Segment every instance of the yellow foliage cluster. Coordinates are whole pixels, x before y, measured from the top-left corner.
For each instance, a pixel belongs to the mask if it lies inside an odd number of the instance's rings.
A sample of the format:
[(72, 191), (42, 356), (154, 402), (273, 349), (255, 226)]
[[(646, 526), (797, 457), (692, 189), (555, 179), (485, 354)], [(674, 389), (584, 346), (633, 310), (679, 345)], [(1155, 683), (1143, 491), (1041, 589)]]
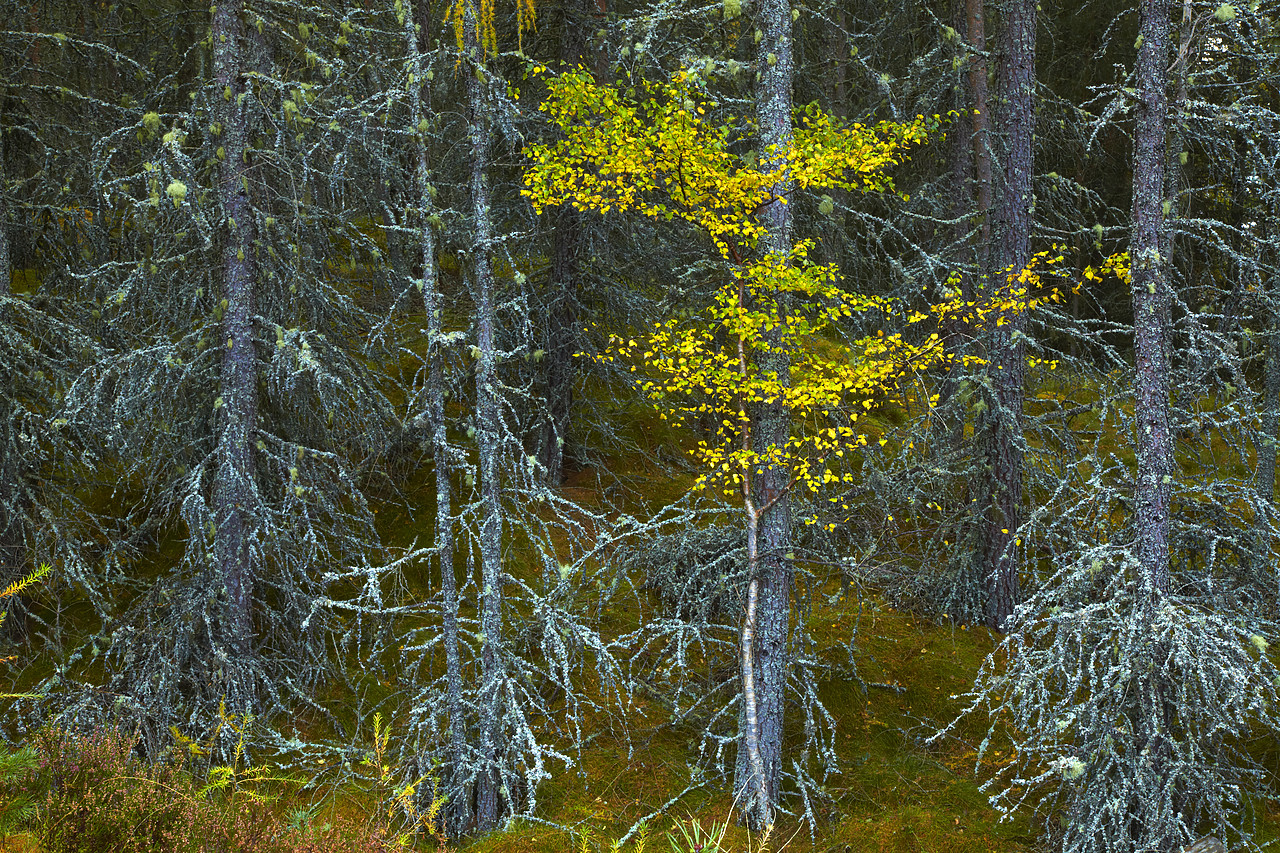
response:
[[(756, 253), (766, 228), (757, 215), (782, 188), (893, 191), (887, 168), (904, 160), (909, 147), (925, 142), (942, 120), (938, 117), (870, 126), (840, 121), (812, 106), (797, 112), (794, 139), (786, 149), (743, 155), (734, 152), (750, 129), (731, 116), (715, 122), (709, 117), (717, 104), (698, 88), (696, 75), (680, 71), (664, 82), (636, 84), (639, 91), (597, 83), (581, 69), (550, 77), (543, 109), (563, 133), (559, 142), (529, 147), (524, 193), (537, 209), (565, 204), (596, 213), (629, 212), (692, 225), (709, 237), (725, 266), (724, 279), (710, 304), (692, 316), (663, 319), (637, 338), (614, 334), (600, 360), (625, 364), (637, 377), (637, 386), (666, 420), (697, 425), (705, 435), (692, 452), (702, 467), (698, 486), (725, 497), (745, 496), (751, 469), (765, 465), (788, 471), (791, 487), (816, 492), (830, 484), (851, 482), (855, 476), (846, 454), (868, 441), (858, 419), (910, 378), (950, 358), (939, 331), (908, 335), (881, 331), (857, 341), (842, 341), (836, 327), (849, 317), (871, 311), (899, 315), (900, 329), (929, 320), (938, 329), (961, 322), (973, 329), (994, 315), (999, 322), (1061, 294), (1043, 291), (1040, 273), (1062, 260), (1043, 252), (1024, 270), (1011, 271), (979, 299), (948, 298), (924, 311), (905, 311), (899, 302), (846, 291), (836, 266), (810, 262), (811, 241), (799, 241), (786, 253)], [(761, 406), (780, 403), (791, 413), (792, 433), (783, 446), (759, 447), (751, 442), (751, 419)], [(781, 376), (767, 365), (789, 364)]]
[(1084, 274), (1085, 279), (1094, 282), (1101, 282), (1108, 275), (1114, 275), (1122, 281), (1128, 284), (1132, 283), (1130, 258), (1129, 251), (1114, 254), (1109, 257), (1098, 267), (1090, 266), (1085, 269)]
[(554, 144), (529, 146), (525, 152), (531, 161), (523, 192), (537, 210), (566, 203), (586, 212), (635, 211), (654, 219), (683, 220), (706, 231), (725, 260), (741, 261), (762, 235), (764, 227), (753, 214), (775, 200), (775, 187), (793, 186), (799, 189), (830, 187), (867, 191), (894, 189), (885, 169), (904, 160), (909, 147), (923, 143), (942, 121), (938, 116), (902, 123), (882, 122), (873, 126), (839, 121), (812, 105), (798, 113), (792, 143), (788, 148), (740, 155), (731, 150), (750, 130), (749, 123), (730, 115), (714, 122), (710, 115), (719, 104), (697, 86), (697, 76), (685, 70), (667, 80), (637, 83), (638, 90), (596, 83), (588, 72), (580, 69), (548, 77), (548, 97), (540, 107), (563, 134)]

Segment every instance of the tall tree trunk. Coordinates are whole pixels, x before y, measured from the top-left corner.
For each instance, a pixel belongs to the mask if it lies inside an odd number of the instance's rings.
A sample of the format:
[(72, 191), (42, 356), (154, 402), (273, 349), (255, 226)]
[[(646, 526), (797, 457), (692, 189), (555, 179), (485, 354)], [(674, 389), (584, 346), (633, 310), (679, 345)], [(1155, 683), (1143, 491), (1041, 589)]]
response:
[[(442, 584), (443, 635), (446, 669), (446, 702), (448, 754), (443, 793), (447, 797), (445, 829), (450, 836), (458, 836), (472, 823), (471, 804), (466, 794), (464, 760), (466, 725), (463, 703), (464, 688), (459, 641), (459, 599), (454, 563), (454, 530), (452, 512), (452, 466), (445, 419), (445, 383), (443, 351), (443, 309), (436, 256), (436, 236), (429, 218), (433, 209), (429, 149), (424, 132), (415, 133), (416, 187), (421, 219), (419, 236), (421, 253), (423, 306), (427, 319), (427, 420), (430, 428), (436, 487), (436, 518), (434, 544)], [(412, 2), (404, 20), (406, 41), (418, 84), (410, 92), (414, 125), (430, 117), (430, 90), (426, 81), (427, 64), (415, 25), (417, 18)]]
[[(970, 302), (974, 297), (973, 277), (967, 269), (975, 268), (974, 259), (981, 246), (977, 244), (968, 245), (975, 220), (975, 147), (978, 139), (975, 132), (974, 97), (969, 73), (957, 75), (953, 96), (954, 109), (961, 116), (948, 135), (951, 203), (949, 215), (954, 222), (949, 238), (957, 254), (956, 261), (961, 270), (958, 295)], [(953, 0), (952, 17), (957, 29), (956, 61), (968, 66), (979, 60), (968, 45), (969, 9), (970, 0)], [(940, 418), (931, 424), (932, 441), (940, 449), (958, 447), (963, 439), (964, 418), (953, 412), (953, 419)], [(969, 324), (958, 318), (946, 320), (943, 336), (950, 353), (961, 354), (968, 347), (972, 331)], [(939, 412), (949, 411), (948, 403), (955, 393), (964, 370), (962, 365), (946, 365), (938, 395)], [(986, 223), (986, 210), (978, 210), (979, 222)]]
[[(999, 631), (1021, 599), (1014, 541), (1021, 518), (1024, 437), (1022, 429), (1026, 359), (1025, 350), (1026, 312), (1014, 311), (992, 326), (989, 357), (992, 404), (987, 414), (986, 462), (991, 478), (983, 541), (983, 562), (986, 581), (986, 624)], [(998, 113), (1002, 159), (990, 278), (996, 292), (1029, 263), (1032, 204), (1036, 12), (1036, 0), (1010, 0), (1005, 4), (997, 73), (1001, 108)]]
[[(550, 279), (544, 303), (545, 323), (541, 344), (543, 356), (539, 365), (546, 409), (542, 414), (536, 441), (538, 460), (547, 482), (555, 486), (563, 482), (565, 449), (569, 431), (576, 373), (573, 366), (577, 335), (577, 294), (580, 288), (580, 259), (584, 237), (582, 214), (570, 205), (561, 205), (554, 213)], [(602, 25), (607, 13), (607, 0), (564, 0), (560, 50), (561, 63), (571, 66), (586, 61), (592, 25), (598, 20)], [(602, 52), (597, 51), (593, 66), (598, 79), (605, 71)]]
[(1169, 426), (1170, 364), (1169, 352), (1171, 296), (1167, 258), (1160, 254), (1165, 217), (1163, 209), (1166, 174), (1167, 97), (1169, 42), (1169, 0), (1141, 0), (1141, 36), (1136, 68), (1137, 98), (1134, 149), (1131, 246), (1133, 312), (1135, 331), (1135, 397), (1138, 469), (1134, 495), (1137, 554), (1146, 583), (1153, 592), (1167, 593), (1170, 581), (1170, 507), (1173, 464), (1173, 444)]
[[(0, 582), (6, 583), (23, 575), (24, 554), (20, 507), (21, 503), (18, 460), (12, 440), (13, 398), (13, 380), (12, 365), (5, 358), (0, 365)], [(10, 222), (3, 117), (0, 112), (0, 334), (11, 320), (9, 306), (5, 303), (11, 295), (12, 267), (12, 254), (9, 239)], [(0, 100), (5, 96), (0, 91)], [(6, 622), (17, 623), (11, 619)]]
[[(1277, 455), (1277, 443), (1280, 439), (1280, 316), (1268, 308), (1267, 316), (1264, 382), (1261, 402), (1262, 422), (1258, 445), (1254, 487), (1260, 506), (1258, 512), (1260, 529), (1258, 533), (1255, 559), (1264, 560), (1269, 551), (1270, 536), (1263, 531), (1269, 526), (1270, 514), (1261, 508), (1274, 503)], [(1273, 282), (1272, 293), (1276, 290)]]
[[(1142, 0), (1139, 46), (1135, 72), (1137, 96), (1133, 162), (1132, 225), (1130, 244), (1135, 355), (1134, 377), (1137, 473), (1134, 489), (1136, 553), (1141, 574), (1137, 580), (1136, 617), (1140, 632), (1148, 633), (1160, 599), (1170, 591), (1170, 535), (1174, 438), (1170, 431), (1170, 355), (1172, 294), (1166, 248), (1164, 210), (1167, 171), (1168, 83), (1170, 25), (1168, 0)], [(1145, 686), (1137, 691), (1139, 705), (1134, 711), (1143, 752), (1154, 776), (1150, 791), (1165, 790), (1171, 744), (1167, 733), (1173, 722), (1171, 689), (1159, 667), (1169, 654), (1168, 648), (1153, 647), (1150, 660), (1158, 667)], [(1130, 833), (1138, 839), (1148, 831), (1136, 817)], [(1156, 849), (1172, 850), (1177, 838), (1158, 839)]]
[(487, 175), (491, 102), (487, 94), (487, 74), (478, 32), (477, 11), (469, 1), (464, 12), (464, 49), (469, 64), (466, 83), (469, 149), (471, 160), (470, 187), (473, 210), (474, 243), (471, 274), (472, 296), (476, 313), (477, 344), (476, 389), (476, 424), (482, 509), (480, 544), (482, 587), (479, 604), (482, 636), (481, 679), (479, 700), (481, 762), (476, 783), (476, 825), (481, 832), (497, 827), (501, 814), (500, 721), (506, 676), (497, 648), (502, 640), (502, 547), (503, 525), (499, 463), (502, 441), (495, 333), (496, 311), (490, 255), (494, 240)]
[[(226, 591), (224, 637), (230, 652), (242, 661), (252, 654), (253, 631), (251, 613), (254, 581), (251, 542), (254, 528), (253, 507), (257, 503), (253, 450), (258, 414), (258, 380), (254, 333), (255, 299), (255, 220), (247, 189), (248, 170), (244, 158), (248, 133), (247, 38), (243, 23), (243, 0), (224, 0), (214, 7), (212, 22), (213, 63), (216, 88), (214, 116), (223, 129), (220, 138), (225, 155), (219, 171), (217, 190), (223, 218), (221, 229), (221, 257), (222, 297), (225, 303), (217, 423), (217, 467), (214, 488), (215, 540), (215, 568)], [(239, 711), (255, 705), (252, 695), (234, 696)]]
[(979, 225), (978, 268), (985, 271), (991, 236), (990, 212), (992, 207), (993, 179), (993, 159), (989, 110), (989, 89), (984, 0), (965, 0), (965, 35), (970, 51), (968, 71), (968, 89), (971, 100), (971, 128), (976, 186), (977, 214)]
[[(741, 644), (743, 709), (735, 771), (735, 791), (743, 821), (760, 830), (773, 824), (780, 785), (782, 765), (782, 740), (787, 683), (790, 675), (789, 638), (792, 571), (786, 557), (791, 541), (791, 517), (787, 494), (788, 472), (776, 466), (762, 465), (753, 469), (744, 508), (750, 530), (754, 525), (759, 539), (753, 546), (748, 608), (743, 621)], [(793, 63), (791, 10), (788, 0), (765, 0), (760, 4), (757, 24), (762, 35), (759, 46), (756, 108), (762, 152), (784, 150), (791, 144)], [(790, 196), (790, 183), (772, 187), (774, 199), (760, 214), (767, 230), (761, 249), (785, 255), (791, 250), (792, 220), (789, 206), (781, 200)], [(752, 417), (752, 447), (759, 454), (771, 446), (784, 447), (790, 436), (790, 414), (783, 403), (760, 404)], [(789, 358), (777, 348), (758, 357), (761, 370), (787, 380), (790, 368)]]

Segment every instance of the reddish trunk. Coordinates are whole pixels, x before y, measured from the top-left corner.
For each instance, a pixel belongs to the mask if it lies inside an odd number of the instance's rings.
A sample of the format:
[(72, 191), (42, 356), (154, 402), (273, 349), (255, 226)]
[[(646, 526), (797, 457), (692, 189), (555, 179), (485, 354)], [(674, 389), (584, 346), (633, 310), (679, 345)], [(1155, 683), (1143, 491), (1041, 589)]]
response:
[[(1021, 599), (1015, 537), (1021, 518), (1024, 437), (1022, 431), (1026, 363), (1025, 338), (1027, 319), (1025, 312), (1013, 311), (992, 324), (989, 359), (992, 403), (986, 418), (986, 457), (992, 480), (984, 524), (983, 561), (986, 584), (986, 624), (1000, 631)], [(1002, 149), (998, 204), (994, 224), (994, 255), (991, 259), (990, 286), (996, 293), (1011, 285), (1010, 278), (1029, 264), (1032, 215), (1036, 0), (1010, 0), (1005, 6), (998, 70), (998, 86), (1001, 108), (998, 114)]]

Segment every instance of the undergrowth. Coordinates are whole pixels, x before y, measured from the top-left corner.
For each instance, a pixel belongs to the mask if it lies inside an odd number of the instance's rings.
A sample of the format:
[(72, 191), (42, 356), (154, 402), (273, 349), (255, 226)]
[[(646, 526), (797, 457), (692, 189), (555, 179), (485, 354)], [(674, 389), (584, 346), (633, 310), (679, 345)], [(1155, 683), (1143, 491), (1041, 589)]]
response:
[(279, 795), (265, 783), (246, 784), (237, 768), (221, 768), (202, 774), (193, 771), (179, 750), (162, 761), (144, 761), (136, 752), (138, 737), (105, 728), (85, 735), (52, 727), (36, 732), (28, 749), (8, 753), (0, 763), (0, 797), (10, 805), (3, 814), (11, 818), (0, 831), (12, 835), (23, 834), (44, 853), (341, 853), (373, 853), (391, 848), (383, 831), (360, 820), (315, 812), (295, 812), (286, 820), (275, 806)]

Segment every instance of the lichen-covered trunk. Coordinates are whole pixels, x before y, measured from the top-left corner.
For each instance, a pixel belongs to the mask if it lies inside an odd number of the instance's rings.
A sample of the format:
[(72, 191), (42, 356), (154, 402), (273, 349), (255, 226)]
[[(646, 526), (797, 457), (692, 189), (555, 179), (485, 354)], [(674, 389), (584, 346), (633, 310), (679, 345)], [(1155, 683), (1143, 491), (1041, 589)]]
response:
[(1168, 0), (1142, 0), (1140, 39), (1136, 71), (1137, 94), (1133, 170), (1131, 252), (1135, 355), (1135, 413), (1138, 470), (1134, 494), (1136, 551), (1147, 585), (1155, 592), (1169, 591), (1170, 553), (1170, 507), (1173, 464), (1173, 444), (1169, 424), (1170, 367), (1169, 350), (1171, 294), (1167, 259), (1160, 253), (1164, 219), (1163, 205), (1166, 174), (1166, 155), (1169, 19)]
[[(991, 490), (987, 498), (982, 549), (986, 594), (985, 621), (988, 626), (999, 631), (1021, 599), (1015, 539), (1021, 519), (1024, 438), (1022, 428), (1026, 371), (1026, 312), (1015, 310), (991, 325), (989, 358), (992, 405), (988, 409), (984, 433), (986, 465), (990, 473)], [(990, 268), (991, 287), (998, 292), (1029, 263), (1032, 198), (1035, 72), (1036, 0), (1010, 0), (1005, 4), (997, 76), (1001, 107), (998, 113), (1002, 156)]]
[[(415, 134), (415, 179), (421, 219), (419, 235), (421, 256), (423, 305), (427, 320), (427, 372), (426, 415), (430, 430), (436, 489), (436, 518), (434, 544), (442, 591), (442, 640), (445, 653), (446, 675), (445, 697), (448, 745), (442, 792), (448, 799), (444, 827), (449, 836), (459, 836), (472, 821), (471, 804), (465, 789), (463, 759), (466, 736), (466, 722), (463, 703), (464, 688), (459, 641), (459, 599), (454, 563), (454, 529), (452, 511), (452, 469), (445, 417), (445, 380), (443, 351), (443, 309), (436, 256), (436, 236), (429, 218), (434, 206), (431, 193), (430, 151), (424, 132)], [(417, 19), (412, 2), (405, 18), (405, 36), (418, 83), (410, 93), (415, 126), (429, 114), (429, 91), (426, 81), (426, 65), (415, 23)]]
[(471, 195), (474, 231), (471, 282), (477, 335), (476, 394), (476, 432), (481, 500), (480, 547), (482, 586), (479, 603), (482, 643), (479, 701), (480, 759), (475, 788), (476, 828), (483, 832), (497, 827), (505, 807), (501, 801), (500, 732), (501, 708), (505, 690), (505, 668), (497, 650), (502, 641), (502, 547), (503, 525), (499, 463), (501, 447), (501, 420), (495, 333), (496, 313), (493, 276), (490, 259), (494, 237), (487, 173), (491, 103), (487, 95), (486, 74), (477, 29), (476, 11), (469, 2), (464, 17), (464, 47), (468, 60), (466, 83)]
[[(13, 440), (13, 381), (12, 366), (7, 359), (0, 359), (0, 582), (5, 583), (22, 576), (25, 560), (21, 523), (18, 459)], [(5, 334), (11, 321), (8, 299), (11, 295), (11, 284), (13, 272), (9, 230), (10, 223), (2, 116), (0, 116), (0, 334)]]
[(1270, 534), (1270, 526), (1274, 515), (1277, 445), (1280, 440), (1280, 316), (1269, 310), (1267, 317), (1267, 323), (1264, 376), (1261, 404), (1261, 428), (1256, 441), (1256, 466), (1254, 478), (1254, 489), (1257, 500), (1256, 517), (1251, 559), (1255, 570), (1260, 576), (1269, 571), (1272, 538)]
[[(243, 21), (243, 0), (224, 0), (214, 7), (212, 22), (213, 61), (215, 81), (214, 114), (223, 131), (219, 138), (224, 155), (218, 169), (217, 195), (221, 210), (220, 239), (221, 251), (220, 268), (223, 308), (220, 368), (216, 406), (217, 462), (213, 492), (215, 529), (214, 546), (215, 570), (225, 591), (224, 620), (220, 639), (230, 646), (224, 651), (242, 661), (252, 654), (253, 632), (251, 615), (254, 582), (251, 546), (255, 534), (254, 507), (256, 500), (253, 442), (258, 416), (258, 382), (254, 327), (255, 305), (255, 222), (247, 187), (248, 170), (244, 159), (247, 137), (246, 37)], [(255, 704), (252, 696), (236, 696), (232, 707), (246, 708)]]
[[(751, 579), (756, 595), (754, 618), (743, 625), (752, 629), (748, 654), (742, 654), (743, 683), (752, 682), (754, 695), (745, 695), (735, 770), (735, 793), (742, 818), (747, 825), (760, 830), (773, 824), (780, 786), (785, 702), (790, 669), (789, 637), (790, 623), (791, 566), (787, 558), (791, 541), (791, 517), (787, 494), (788, 471), (766, 464), (752, 470), (746, 512), (761, 508)], [(765, 0), (760, 4), (757, 24), (761, 34), (757, 63), (760, 75), (756, 96), (756, 109), (762, 153), (785, 150), (791, 143), (793, 66), (791, 9), (788, 0)], [(751, 443), (756, 453), (763, 453), (771, 446), (784, 447), (790, 436), (791, 424), (788, 409), (780, 402), (759, 404), (751, 416)], [(760, 213), (767, 230), (761, 249), (784, 254), (791, 250), (792, 229), (790, 208), (779, 199), (789, 196), (790, 184), (772, 187), (775, 200)], [(791, 365), (785, 353), (775, 350), (758, 355), (758, 368), (787, 381)], [(757, 762), (753, 760), (744, 738), (752, 734), (745, 721), (754, 712)], [(762, 769), (764, 780), (757, 780), (757, 767)]]
[[(1277, 452), (1277, 443), (1280, 439), (1280, 314), (1269, 310), (1267, 318), (1267, 326), (1263, 391), (1261, 403), (1261, 434), (1258, 446), (1255, 476), (1255, 492), (1261, 502), (1273, 503), (1275, 499), (1275, 487)], [(1273, 295), (1277, 288), (1271, 287)]]

